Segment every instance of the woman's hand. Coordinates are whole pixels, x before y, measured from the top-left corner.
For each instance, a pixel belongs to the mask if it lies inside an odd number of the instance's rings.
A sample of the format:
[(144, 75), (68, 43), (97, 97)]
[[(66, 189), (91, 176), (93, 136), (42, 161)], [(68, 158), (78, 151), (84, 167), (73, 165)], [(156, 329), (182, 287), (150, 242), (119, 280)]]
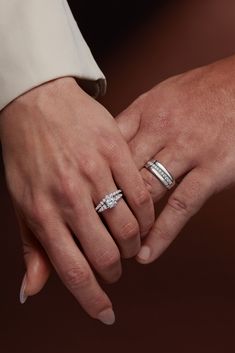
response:
[(141, 173), (150, 191), (155, 202), (161, 198), (167, 190), (150, 171), (142, 167), (150, 160), (157, 160), (172, 174), (178, 183), (173, 193), (169, 195), (168, 202), (158, 218), (136, 259), (142, 263), (149, 263), (156, 259), (169, 245), (187, 222), (200, 208), (211, 195), (235, 183), (235, 56), (224, 60), (168, 79), (141, 96), (122, 113), (117, 118), (118, 125), (129, 146), (135, 162), (139, 169), (143, 168)]
[[(140, 249), (140, 237), (148, 233), (154, 221), (154, 207), (149, 193), (132, 159), (128, 148), (113, 118), (103, 107), (80, 89), (73, 78), (63, 78), (48, 83), (36, 88), (20, 97), (3, 110), (0, 119), (0, 132), (7, 183), (20, 224), (25, 244), (26, 264), (32, 263), (31, 269), (27, 272), (21, 293), (22, 302), (27, 295), (35, 294), (43, 285), (48, 277), (49, 269), (48, 257), (64, 283), (90, 315), (106, 323), (112, 323), (114, 319), (111, 302), (98, 284), (89, 264), (107, 281), (112, 282), (117, 280), (121, 275), (120, 251), (122, 256), (128, 258), (137, 254)], [(94, 208), (105, 195), (121, 188), (125, 197), (119, 201), (116, 207), (101, 214), (106, 228)], [(41, 272), (42, 276), (33, 284), (33, 274)], [(74, 237), (78, 238), (81, 248), (76, 245)], [(46, 254), (37, 247), (39, 241)], [(30, 249), (34, 249), (33, 256), (29, 255)]]

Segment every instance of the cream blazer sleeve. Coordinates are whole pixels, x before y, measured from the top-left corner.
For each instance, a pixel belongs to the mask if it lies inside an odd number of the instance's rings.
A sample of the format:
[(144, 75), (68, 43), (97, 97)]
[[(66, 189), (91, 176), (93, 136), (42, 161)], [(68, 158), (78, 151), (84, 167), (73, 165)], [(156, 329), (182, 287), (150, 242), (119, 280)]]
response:
[(0, 0), (0, 110), (17, 97), (31, 89), (41, 84), (56, 78), (67, 76), (73, 76), (93, 95), (104, 94), (106, 87), (105, 77), (97, 65), (87, 45), (82, 36), (71, 12), (66, 0)]

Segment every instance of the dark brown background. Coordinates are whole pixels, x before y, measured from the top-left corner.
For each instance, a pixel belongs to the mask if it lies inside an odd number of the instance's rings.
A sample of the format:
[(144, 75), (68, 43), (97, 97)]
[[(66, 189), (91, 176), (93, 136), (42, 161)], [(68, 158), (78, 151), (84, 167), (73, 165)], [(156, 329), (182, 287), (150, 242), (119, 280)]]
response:
[[(88, 318), (54, 275), (43, 292), (31, 299), (23, 306), (19, 304), (18, 295), (24, 268), (20, 251), (19, 233), (3, 179), (3, 167), (1, 166), (1, 245), (0, 268), (1, 286), (0, 305), (1, 309), (0, 351), (4, 353), (89, 353), (128, 352), (191, 353), (234, 353), (235, 308), (234, 283), (235, 189), (228, 190), (212, 198), (199, 213), (190, 222), (168, 251), (155, 264), (145, 267), (130, 261), (124, 264), (124, 275), (119, 283), (106, 288), (113, 301), (117, 317), (117, 323), (112, 327), (107, 327)], [(109, 90), (103, 102), (114, 115), (139, 94), (166, 77), (235, 53), (235, 0), (151, 1), (136, 2), (127, 0), (111, 2), (105, 1), (90, 2), (70, 1), (81, 28), (108, 80)]]

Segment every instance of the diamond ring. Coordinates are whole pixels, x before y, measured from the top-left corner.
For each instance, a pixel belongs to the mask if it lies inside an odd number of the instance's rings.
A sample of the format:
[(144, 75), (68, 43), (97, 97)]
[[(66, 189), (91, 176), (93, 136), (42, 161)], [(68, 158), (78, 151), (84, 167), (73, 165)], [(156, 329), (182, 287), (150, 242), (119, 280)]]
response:
[(145, 164), (145, 168), (149, 170), (167, 189), (171, 189), (175, 184), (175, 180), (173, 176), (170, 173), (160, 162), (154, 160), (152, 161), (153, 160), (149, 161)]
[(96, 207), (95, 210), (99, 213), (100, 213), (108, 209), (110, 209), (114, 208), (117, 204), (117, 203), (123, 196), (121, 189), (106, 195), (99, 203)]

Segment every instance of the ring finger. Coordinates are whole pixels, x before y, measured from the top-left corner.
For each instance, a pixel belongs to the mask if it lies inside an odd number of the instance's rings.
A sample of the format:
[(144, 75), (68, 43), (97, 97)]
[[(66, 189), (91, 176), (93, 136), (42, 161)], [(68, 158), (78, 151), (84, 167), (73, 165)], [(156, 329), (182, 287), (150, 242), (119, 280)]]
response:
[[(183, 152), (177, 151), (176, 154), (175, 149), (169, 148), (164, 148), (151, 159), (151, 161), (156, 161), (160, 162), (163, 167), (172, 175), (173, 179), (177, 182), (178, 179), (181, 178), (193, 168), (193, 164), (192, 163)], [(152, 197), (154, 202), (155, 202), (162, 198), (168, 190), (168, 189), (161, 180), (148, 169), (144, 167), (141, 171), (141, 174)]]
[[(63, 215), (68, 225), (79, 241), (85, 255), (93, 267), (102, 278), (108, 282), (114, 282), (118, 280), (121, 274), (121, 269), (120, 254), (117, 246), (95, 210), (94, 207), (93, 201), (90, 194), (86, 195), (86, 193), (80, 194), (80, 202), (74, 202), (74, 206), (68, 210), (70, 211), (64, 211)], [(76, 194), (78, 194), (77, 190)]]
[[(123, 198), (122, 198), (117, 201), (116, 207), (109, 209), (104, 210), (101, 214), (107, 225), (112, 235), (117, 242), (119, 246), (121, 253), (123, 257), (128, 258), (135, 256), (138, 252), (141, 244), (139, 226), (137, 221), (135, 217), (131, 211)], [(105, 184), (101, 183), (96, 183), (96, 189), (94, 197), (94, 202), (96, 206), (106, 195), (114, 192), (118, 189), (113, 180), (110, 172), (105, 179), (107, 181)]]

